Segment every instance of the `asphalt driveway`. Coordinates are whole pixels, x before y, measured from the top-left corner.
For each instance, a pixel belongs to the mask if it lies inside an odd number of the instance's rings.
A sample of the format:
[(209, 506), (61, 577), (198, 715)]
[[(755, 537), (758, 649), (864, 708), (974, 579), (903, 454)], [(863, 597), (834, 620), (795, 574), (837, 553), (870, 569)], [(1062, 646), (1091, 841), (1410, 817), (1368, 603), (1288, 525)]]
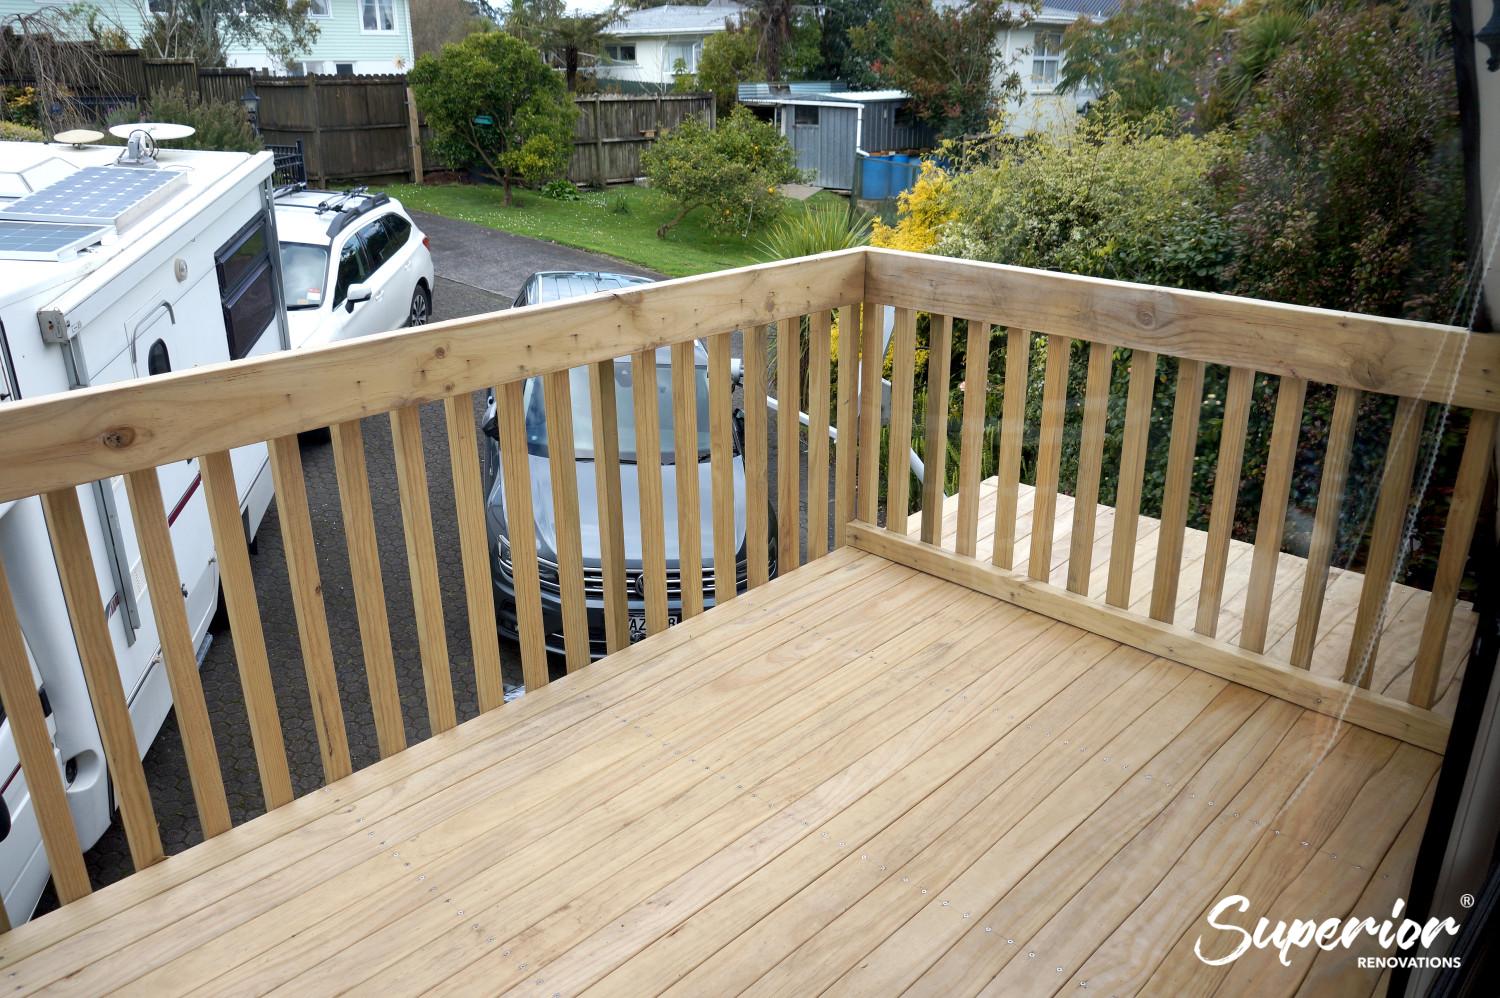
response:
[[(434, 319), (454, 318), (506, 308), (531, 272), (546, 269), (608, 270), (655, 275), (617, 260), (418, 212), (417, 223), (430, 236), (437, 275)], [(379, 759), (364, 670), (332, 453), (325, 437), (304, 440), (302, 452), (326, 609), (353, 762), (357, 770)], [(281, 531), (274, 503), (260, 528), (252, 558), (260, 608), (295, 791), (299, 795), (315, 791), (323, 782), (290, 593)], [(408, 743), (415, 743), (429, 734), (388, 418), (364, 419), (365, 444), (392, 639)], [(423, 407), (422, 420), (452, 676), (460, 722), (476, 715), (477, 705), (445, 429), (439, 404)], [(200, 670), (235, 824), (261, 814), (264, 809), (230, 633), (217, 633)], [(146, 772), (164, 844), (171, 855), (201, 840), (175, 715), (169, 717), (146, 759)], [(131, 871), (128, 849), (118, 822), (90, 852), (88, 865), (97, 887), (120, 879)], [(502, 638), (503, 673), (508, 689), (522, 682), (518, 648)], [(775, 440), (773, 416), (771, 463), (774, 496)], [(483, 394), (475, 394), (476, 415), (483, 406)], [(42, 911), (54, 903), (45, 896)]]

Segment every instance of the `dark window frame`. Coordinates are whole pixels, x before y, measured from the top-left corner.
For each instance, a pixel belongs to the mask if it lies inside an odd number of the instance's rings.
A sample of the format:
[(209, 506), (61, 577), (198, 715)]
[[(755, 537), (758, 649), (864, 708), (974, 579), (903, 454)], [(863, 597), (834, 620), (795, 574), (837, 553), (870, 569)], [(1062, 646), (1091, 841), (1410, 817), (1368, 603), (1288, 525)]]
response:
[(334, 292), (331, 308), (336, 309), (347, 299), (347, 285), (340, 286), (340, 272), (344, 250), (352, 245), (363, 266), (363, 275), (360, 280), (351, 283), (366, 283), (374, 273), (375, 268), (371, 266), (371, 259), (360, 231), (354, 231), (340, 248), (339, 256), (334, 257), (330, 252)]
[[(238, 360), (248, 356), (272, 324), (275, 316), (275, 273), (271, 257), (271, 233), (264, 214), (259, 214), (244, 226), (215, 253), (215, 269), (220, 292), (221, 307), (230, 360)], [(266, 323), (252, 331), (244, 331), (249, 340), (238, 334), (233, 312), (246, 295), (264, 281), (266, 293), (272, 305)], [(232, 276), (228, 265), (238, 252), (258, 234), (261, 238), (261, 246), (253, 257), (236, 267)]]
[[(793, 106), (793, 127), (815, 127), (821, 124), (820, 107), (813, 105), (798, 104)], [(812, 120), (803, 120), (808, 117)]]

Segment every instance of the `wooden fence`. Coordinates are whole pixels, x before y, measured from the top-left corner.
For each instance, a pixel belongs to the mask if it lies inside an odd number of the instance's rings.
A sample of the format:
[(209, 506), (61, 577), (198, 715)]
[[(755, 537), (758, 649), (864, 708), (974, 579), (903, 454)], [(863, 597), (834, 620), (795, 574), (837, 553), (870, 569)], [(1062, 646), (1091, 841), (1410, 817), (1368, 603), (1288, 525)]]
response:
[[(248, 69), (199, 69), (192, 60), (159, 60), (147, 58), (138, 50), (102, 51), (100, 78), (75, 82), (79, 108), (95, 111), (101, 118), (120, 106), (147, 101), (152, 94), (174, 89), (197, 94), (205, 100), (237, 102), (251, 87), (260, 98), (259, 127), (268, 145), (303, 145), (308, 181), (320, 185), (356, 179), (420, 178), (425, 171), (444, 168), (432, 145), (432, 133), (417, 116), (404, 75), (312, 75), (296, 77), (265, 76)], [(714, 101), (709, 94), (586, 95), (574, 98), (579, 111), (568, 178), (576, 183), (602, 184), (629, 181), (641, 175), (640, 155), (663, 131), (698, 113), (714, 121)]]

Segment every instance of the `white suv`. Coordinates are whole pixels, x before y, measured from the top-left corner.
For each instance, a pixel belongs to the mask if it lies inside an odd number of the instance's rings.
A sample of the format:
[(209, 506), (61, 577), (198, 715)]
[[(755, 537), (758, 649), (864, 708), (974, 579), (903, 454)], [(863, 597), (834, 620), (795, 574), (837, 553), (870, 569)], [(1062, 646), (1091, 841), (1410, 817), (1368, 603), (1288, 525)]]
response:
[(428, 241), (398, 202), (383, 194), (372, 194), (361, 188), (338, 192), (308, 190), (299, 185), (278, 190), (275, 197), (276, 220), (291, 344), (294, 348), (321, 345), (341, 340), (428, 322), (431, 316), (434, 272)]

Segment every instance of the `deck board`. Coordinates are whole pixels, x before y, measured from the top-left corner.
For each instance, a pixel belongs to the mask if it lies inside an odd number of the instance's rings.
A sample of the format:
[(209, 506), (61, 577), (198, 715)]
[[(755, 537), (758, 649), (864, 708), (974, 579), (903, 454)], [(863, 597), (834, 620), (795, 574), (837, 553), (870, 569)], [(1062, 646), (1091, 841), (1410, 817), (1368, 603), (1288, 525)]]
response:
[(1408, 878), (1439, 757), (852, 549), (842, 549), (744, 596), (0, 938), (0, 965), (15, 993), (329, 993), (343, 991), (552, 994), (731, 993), (1047, 994), (1088, 984), (1106, 994), (1146, 990), (1292, 991), (1319, 981), (1371, 992), (1378, 975), (1324, 958), (1206, 968), (1191, 955), (1203, 911), (1230, 889), (1246, 891), (1272, 917), (1377, 913)]

